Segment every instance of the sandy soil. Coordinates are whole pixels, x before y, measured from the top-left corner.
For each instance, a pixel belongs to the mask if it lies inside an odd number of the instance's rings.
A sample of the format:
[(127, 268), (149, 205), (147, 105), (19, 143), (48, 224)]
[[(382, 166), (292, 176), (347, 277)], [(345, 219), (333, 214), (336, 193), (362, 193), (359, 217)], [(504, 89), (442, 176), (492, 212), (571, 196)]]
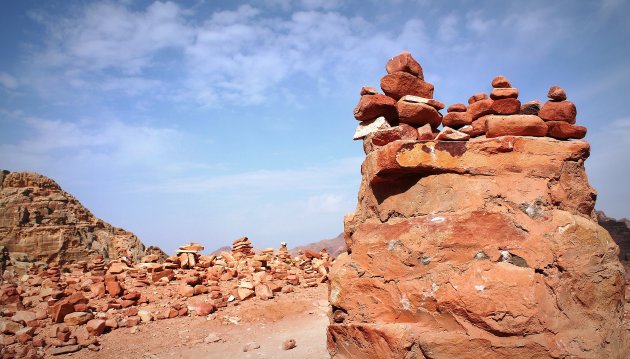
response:
[[(187, 317), (156, 321), (138, 326), (134, 334), (130, 328), (116, 330), (101, 337), (102, 349), (98, 352), (91, 352), (86, 349), (68, 356), (80, 358), (110, 358), (114, 359), (153, 358), (330, 358), (326, 349), (326, 332), (328, 303), (326, 299), (327, 291), (326, 285), (314, 288), (300, 289), (294, 293), (284, 294), (270, 301), (262, 301), (255, 298), (221, 310), (207, 317)], [(293, 349), (284, 351), (281, 344), (288, 339), (295, 339), (297, 346)], [(244, 353), (243, 347), (252, 342), (257, 343), (261, 347)], [(219, 340), (210, 343), (212, 337)]]

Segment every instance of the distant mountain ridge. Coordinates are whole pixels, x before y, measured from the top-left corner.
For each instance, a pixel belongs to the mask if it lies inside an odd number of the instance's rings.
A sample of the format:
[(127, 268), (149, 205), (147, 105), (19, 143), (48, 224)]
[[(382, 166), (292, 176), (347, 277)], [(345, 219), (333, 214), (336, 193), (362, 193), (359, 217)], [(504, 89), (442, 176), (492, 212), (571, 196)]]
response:
[(619, 256), (622, 261), (630, 261), (630, 220), (624, 218), (620, 219), (616, 219), (609, 217), (602, 211), (596, 211), (598, 223), (608, 231), (613, 239), (620, 248), (620, 252)]

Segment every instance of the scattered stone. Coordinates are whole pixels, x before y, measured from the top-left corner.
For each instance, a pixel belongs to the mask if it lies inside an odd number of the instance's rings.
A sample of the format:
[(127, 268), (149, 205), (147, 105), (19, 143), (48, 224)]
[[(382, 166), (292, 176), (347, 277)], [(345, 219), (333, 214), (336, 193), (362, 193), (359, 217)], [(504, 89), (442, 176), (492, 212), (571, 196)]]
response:
[(285, 350), (290, 350), (296, 347), (296, 341), (293, 339), (287, 339), (289, 340), (285, 340), (283, 343), (282, 349)]
[(243, 352), (249, 352), (260, 348), (260, 345), (256, 342), (249, 342), (243, 346)]
[(215, 333), (209, 333), (204, 339), (204, 343), (207, 344), (214, 343), (219, 341), (222, 339)]
[(55, 347), (52, 347), (48, 349), (48, 354), (55, 356), (56, 355), (60, 355), (72, 353), (79, 351), (81, 347), (82, 346), (74, 344), (76, 345), (71, 345)]
[(89, 320), (93, 319), (93, 315), (91, 313), (83, 312), (74, 312), (65, 316), (64, 321), (65, 325), (76, 326), (86, 324)]

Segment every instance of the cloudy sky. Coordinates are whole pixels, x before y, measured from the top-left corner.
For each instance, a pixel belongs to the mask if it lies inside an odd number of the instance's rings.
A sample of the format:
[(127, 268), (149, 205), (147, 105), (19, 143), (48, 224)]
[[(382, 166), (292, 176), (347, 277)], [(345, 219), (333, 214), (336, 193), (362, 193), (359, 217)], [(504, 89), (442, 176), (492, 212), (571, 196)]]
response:
[(472, 93), (489, 90), (492, 77), (505, 74), (519, 90), (521, 100), (544, 99), (550, 85), (561, 85), (578, 108), (578, 123), (588, 126), (593, 153), (587, 164), (591, 183), (599, 191), (598, 208), (615, 217), (630, 217), (630, 107), (626, 106), (630, 92), (630, 3), (622, 0), (586, 1), (371, 1), (306, 0), (153, 2), (149, 1), (41, 1), (2, 1), (0, 14), (0, 167), (13, 171), (35, 171), (53, 178), (98, 216), (137, 234), (146, 244), (158, 245), (170, 252), (188, 241), (198, 241), (213, 249), (245, 234), (258, 246), (277, 246), (281, 240), (294, 245), (334, 237), (342, 231), (343, 214), (354, 210), (363, 155), (361, 144), (350, 140), (357, 122), (352, 115), (362, 84), (378, 86), (387, 58), (407, 49), (422, 63), (427, 80), (435, 84), (435, 97), (447, 104), (465, 102)]

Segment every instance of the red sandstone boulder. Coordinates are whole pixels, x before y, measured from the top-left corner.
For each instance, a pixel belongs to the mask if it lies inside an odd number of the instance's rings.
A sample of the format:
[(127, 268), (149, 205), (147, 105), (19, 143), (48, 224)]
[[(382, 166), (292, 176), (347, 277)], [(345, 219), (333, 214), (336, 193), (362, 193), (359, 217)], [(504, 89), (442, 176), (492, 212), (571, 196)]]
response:
[(98, 336), (102, 334), (106, 327), (106, 321), (101, 319), (93, 319), (88, 321), (86, 327), (88, 332), (90, 336)]
[(488, 98), (487, 94), (483, 93), (478, 93), (473, 95), (468, 99), (468, 101), (469, 105), (476, 102), (487, 99)]
[(105, 282), (105, 287), (108, 294), (113, 297), (117, 297), (121, 295), (122, 295), (123, 292), (121, 287), (119, 283), (114, 281), (109, 281), (111, 282)]
[(417, 77), (406, 72), (398, 71), (384, 76), (381, 80), (381, 88), (386, 95), (396, 100), (398, 100), (406, 95), (412, 95), (432, 99), (433, 97), (434, 86), (432, 84), (428, 83)]
[(547, 136), (555, 138), (564, 140), (569, 139), (581, 139), (585, 137), (587, 131), (586, 127), (574, 125), (567, 122), (561, 121), (550, 121), (546, 122), (548, 127), (548, 131)]
[(390, 74), (401, 71), (411, 74), (417, 77), (422, 80), (424, 80), (423, 71), (420, 65), (412, 56), (409, 52), (403, 51), (398, 55), (388, 60), (386, 66), (386, 70), (388, 74)]
[(507, 115), (518, 114), (521, 108), (521, 104), (519, 100), (515, 98), (507, 98), (503, 99), (495, 100), (492, 105), (491, 108), (494, 113), (500, 115)]
[(511, 84), (507, 78), (503, 76), (496, 76), (492, 81), (492, 87), (495, 88), (510, 88), (512, 87)]
[(463, 126), (472, 124), (472, 115), (467, 112), (448, 112), (444, 117), (442, 121), (443, 125), (453, 128), (458, 128)]
[(418, 140), (421, 141), (429, 141), (435, 139), (436, 135), (432, 127), (428, 124), (427, 124), (417, 129), (418, 135)]
[(274, 295), (270, 288), (265, 284), (260, 284), (256, 286), (255, 287), (255, 293), (256, 297), (262, 300), (267, 300), (271, 299), (275, 296)]
[(452, 104), (452, 105), (448, 107), (447, 111), (448, 113), (453, 112), (466, 112), (467, 108), (465, 104), (458, 103), (456, 104)]
[(354, 116), (357, 120), (362, 121), (373, 120), (379, 117), (383, 116), (389, 121), (395, 121), (397, 118), (397, 114), (395, 106), (397, 101), (385, 95), (378, 94), (376, 95), (363, 95), (360, 100), (354, 111)]
[(470, 139), (470, 136), (467, 134), (456, 130), (449, 127), (444, 127), (441, 132), (437, 135), (436, 140), (464, 141)]
[(361, 96), (366, 95), (376, 95), (378, 94), (378, 90), (375, 88), (371, 86), (363, 86), (361, 89), (360, 94)]
[(372, 138), (372, 143), (377, 146), (383, 146), (391, 142), (399, 140), (418, 140), (418, 131), (413, 127), (404, 123), (399, 124), (401, 125), (387, 129), (381, 130), (376, 132)]
[(523, 103), (520, 110), (520, 114), (527, 115), (538, 115), (539, 112), (542, 105), (539, 101), (535, 100)]
[(437, 128), (441, 124), (442, 116), (434, 107), (424, 103), (412, 102), (401, 100), (396, 103), (396, 108), (398, 112), (400, 123), (404, 123), (416, 126), (422, 126), (429, 123), (433, 128)]
[(555, 102), (553, 101), (547, 101), (542, 107), (539, 112), (538, 116), (546, 121), (562, 121), (567, 122), (571, 124), (575, 124), (577, 111), (575, 106), (572, 102), (568, 101)]
[(511, 136), (534, 136), (539, 137), (546, 136), (548, 129), (544, 121), (537, 116), (529, 115), (499, 116), (487, 116), (486, 123), (487, 130), (485, 136), (489, 138), (508, 135)]
[(490, 96), (491, 99), (496, 100), (508, 98), (518, 98), (518, 96), (519, 92), (517, 88), (494, 88), (491, 93)]
[(563, 101), (567, 99), (566, 93), (564, 89), (559, 86), (554, 85), (550, 89), (547, 95), (550, 100), (555, 101)]
[(474, 102), (469, 105), (467, 111), (472, 117), (473, 121), (483, 116), (489, 115), (494, 113), (492, 106), (494, 101), (491, 99), (483, 99)]

